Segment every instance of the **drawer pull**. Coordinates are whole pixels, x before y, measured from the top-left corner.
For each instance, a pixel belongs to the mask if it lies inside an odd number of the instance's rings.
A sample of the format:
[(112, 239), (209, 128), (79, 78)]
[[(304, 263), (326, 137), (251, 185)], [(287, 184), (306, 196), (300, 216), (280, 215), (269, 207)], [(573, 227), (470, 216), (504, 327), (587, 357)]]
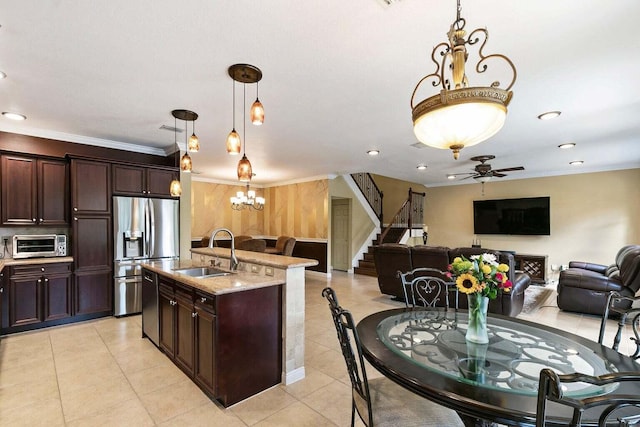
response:
[(198, 317), (197, 316), (197, 312), (193, 312), (192, 314), (192, 318)]
[(201, 302), (204, 303), (208, 300), (207, 299), (206, 297), (201, 297)]

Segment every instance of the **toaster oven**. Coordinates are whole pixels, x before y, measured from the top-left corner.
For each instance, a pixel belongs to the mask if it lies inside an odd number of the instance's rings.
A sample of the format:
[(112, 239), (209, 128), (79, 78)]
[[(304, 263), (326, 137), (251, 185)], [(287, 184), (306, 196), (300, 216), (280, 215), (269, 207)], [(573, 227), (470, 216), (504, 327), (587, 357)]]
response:
[(12, 242), (12, 255), (14, 259), (45, 257), (67, 256), (67, 239), (66, 235), (60, 235), (50, 234), (48, 235), (14, 235)]

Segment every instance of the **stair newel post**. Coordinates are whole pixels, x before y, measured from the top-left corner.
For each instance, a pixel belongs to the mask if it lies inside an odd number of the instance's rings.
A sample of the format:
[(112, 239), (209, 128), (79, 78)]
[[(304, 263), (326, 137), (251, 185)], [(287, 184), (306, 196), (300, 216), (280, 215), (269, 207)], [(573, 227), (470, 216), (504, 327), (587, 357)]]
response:
[(412, 202), (413, 204), (413, 199), (412, 195), (413, 195), (412, 189), (410, 186), (408, 193), (409, 209), (407, 225), (410, 232), (411, 234), (412, 226), (412, 213), (413, 209)]

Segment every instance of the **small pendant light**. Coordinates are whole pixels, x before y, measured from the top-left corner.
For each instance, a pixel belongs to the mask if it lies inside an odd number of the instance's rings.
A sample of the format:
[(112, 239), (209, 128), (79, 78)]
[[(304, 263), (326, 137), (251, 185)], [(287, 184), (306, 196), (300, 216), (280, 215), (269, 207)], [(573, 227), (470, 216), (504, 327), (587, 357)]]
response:
[[(179, 177), (174, 177), (170, 184), (170, 195), (173, 197), (180, 197), (182, 193), (181, 183)], [(177, 143), (177, 119), (174, 114), (174, 143), (176, 147), (177, 156), (174, 152), (174, 156), (176, 159), (179, 154), (179, 147)]]
[(226, 141), (226, 145), (227, 153), (233, 155), (239, 154), (241, 150), (242, 144), (239, 134), (235, 131), (235, 109), (236, 111), (235, 102), (235, 80), (233, 80), (233, 126), (232, 130), (229, 134)]
[(237, 168), (237, 173), (239, 181), (244, 182), (249, 182), (253, 176), (251, 163), (246, 156), (246, 84), (243, 84), (243, 123), (244, 145), (244, 150), (242, 159), (239, 162)]
[(188, 141), (188, 151), (191, 152), (198, 152), (200, 148), (199, 144), (199, 140), (195, 133), (195, 121), (193, 121), (193, 132)]
[(259, 82), (256, 82), (256, 99), (251, 108), (250, 115), (251, 120), (252, 124), (257, 125), (262, 125), (264, 122), (264, 109), (262, 104), (259, 99), (258, 94)]

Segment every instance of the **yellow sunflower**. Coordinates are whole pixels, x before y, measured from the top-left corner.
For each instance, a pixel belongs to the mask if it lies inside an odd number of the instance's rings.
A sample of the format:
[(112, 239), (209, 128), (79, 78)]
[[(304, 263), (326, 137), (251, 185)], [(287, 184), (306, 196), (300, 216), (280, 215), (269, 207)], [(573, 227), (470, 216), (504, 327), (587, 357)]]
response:
[(460, 275), (456, 280), (456, 285), (459, 291), (466, 294), (470, 294), (481, 290), (479, 286), (478, 280), (471, 274), (466, 273)]

